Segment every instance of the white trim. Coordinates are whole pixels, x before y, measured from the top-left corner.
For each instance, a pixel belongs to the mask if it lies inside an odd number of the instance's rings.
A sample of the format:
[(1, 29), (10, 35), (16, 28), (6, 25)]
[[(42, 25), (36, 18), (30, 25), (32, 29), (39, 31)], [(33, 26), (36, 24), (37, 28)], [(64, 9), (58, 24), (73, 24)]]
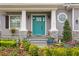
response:
[[(66, 13), (62, 12), (57, 15), (57, 19), (60, 23), (64, 23), (65, 21), (68, 17)], [(63, 21), (60, 20), (59, 17), (61, 15), (64, 14), (66, 17), (67, 18)]]
[(71, 30), (74, 31), (79, 31), (79, 30)]
[[(9, 17), (9, 31), (11, 29), (10, 26), (10, 19), (11, 21), (10, 16), (20, 16), (21, 18), (21, 15), (8, 15)], [(19, 31), (19, 28), (15, 28), (18, 29)]]
[(72, 8), (72, 30), (75, 31), (74, 28), (74, 8)]
[(35, 14), (31, 14), (31, 32), (33, 27), (32, 26), (33, 21), (32, 17), (35, 15), (37, 16), (37, 15), (41, 16), (39, 15), (44, 15), (45, 17), (45, 36), (47, 33), (47, 16), (46, 18), (47, 14)]
[[(64, 5), (64, 3), (40, 3), (42, 4), (38, 3), (0, 3), (0, 5), (15, 5), (13, 6), (20, 5), (24, 5), (22, 6), (27, 5), (57, 5), (55, 6), (59, 5), (57, 6), (61, 5)], [(73, 5), (73, 4), (72, 3), (72, 5)]]
[(76, 30), (74, 26), (75, 24), (74, 25), (75, 20), (73, 19), (75, 19), (74, 16), (75, 11), (74, 13), (74, 8), (72, 8), (72, 31), (79, 31), (79, 29)]

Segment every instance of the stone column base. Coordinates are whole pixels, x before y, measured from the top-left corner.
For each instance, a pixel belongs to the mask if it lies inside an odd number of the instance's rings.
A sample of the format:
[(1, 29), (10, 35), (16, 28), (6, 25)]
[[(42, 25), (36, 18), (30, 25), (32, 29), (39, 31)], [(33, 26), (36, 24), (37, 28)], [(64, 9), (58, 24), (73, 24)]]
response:
[(20, 31), (19, 33), (20, 39), (26, 39), (27, 37), (27, 31)]
[(50, 31), (50, 36), (54, 38), (55, 38), (55, 39), (58, 43), (58, 31)]

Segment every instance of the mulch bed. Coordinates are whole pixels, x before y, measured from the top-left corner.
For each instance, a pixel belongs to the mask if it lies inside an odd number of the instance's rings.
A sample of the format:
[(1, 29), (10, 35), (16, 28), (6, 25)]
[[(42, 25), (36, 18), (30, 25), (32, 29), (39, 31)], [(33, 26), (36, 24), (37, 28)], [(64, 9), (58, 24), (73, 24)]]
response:
[(11, 48), (6, 48), (5, 50), (1, 51), (0, 50), (0, 55), (3, 56), (7, 56), (15, 49)]
[(27, 51), (23, 49), (10, 48), (7, 48), (2, 51), (0, 51), (0, 56), (13, 56), (11, 55), (9, 54), (14, 51), (17, 52), (17, 56), (24, 56), (28, 55)]

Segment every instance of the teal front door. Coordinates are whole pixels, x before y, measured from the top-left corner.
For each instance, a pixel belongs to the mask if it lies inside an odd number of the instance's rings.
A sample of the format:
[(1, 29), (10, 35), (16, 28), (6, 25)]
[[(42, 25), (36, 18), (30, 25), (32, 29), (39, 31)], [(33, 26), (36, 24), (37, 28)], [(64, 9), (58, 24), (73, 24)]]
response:
[(33, 16), (32, 19), (33, 20), (32, 27), (32, 34), (35, 35), (44, 35), (45, 33), (45, 16)]

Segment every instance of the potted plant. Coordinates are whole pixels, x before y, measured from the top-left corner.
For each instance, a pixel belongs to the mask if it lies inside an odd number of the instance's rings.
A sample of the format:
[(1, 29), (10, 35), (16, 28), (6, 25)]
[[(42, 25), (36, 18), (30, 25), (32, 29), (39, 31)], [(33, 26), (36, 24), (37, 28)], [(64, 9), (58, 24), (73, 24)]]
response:
[(27, 33), (28, 36), (31, 36), (31, 33), (33, 32), (29, 31)]
[(12, 36), (14, 36), (15, 32), (16, 34), (16, 29), (12, 28), (14, 29), (11, 29)]
[(49, 35), (47, 42), (47, 44), (50, 44), (54, 43), (54, 38), (50, 36)]

